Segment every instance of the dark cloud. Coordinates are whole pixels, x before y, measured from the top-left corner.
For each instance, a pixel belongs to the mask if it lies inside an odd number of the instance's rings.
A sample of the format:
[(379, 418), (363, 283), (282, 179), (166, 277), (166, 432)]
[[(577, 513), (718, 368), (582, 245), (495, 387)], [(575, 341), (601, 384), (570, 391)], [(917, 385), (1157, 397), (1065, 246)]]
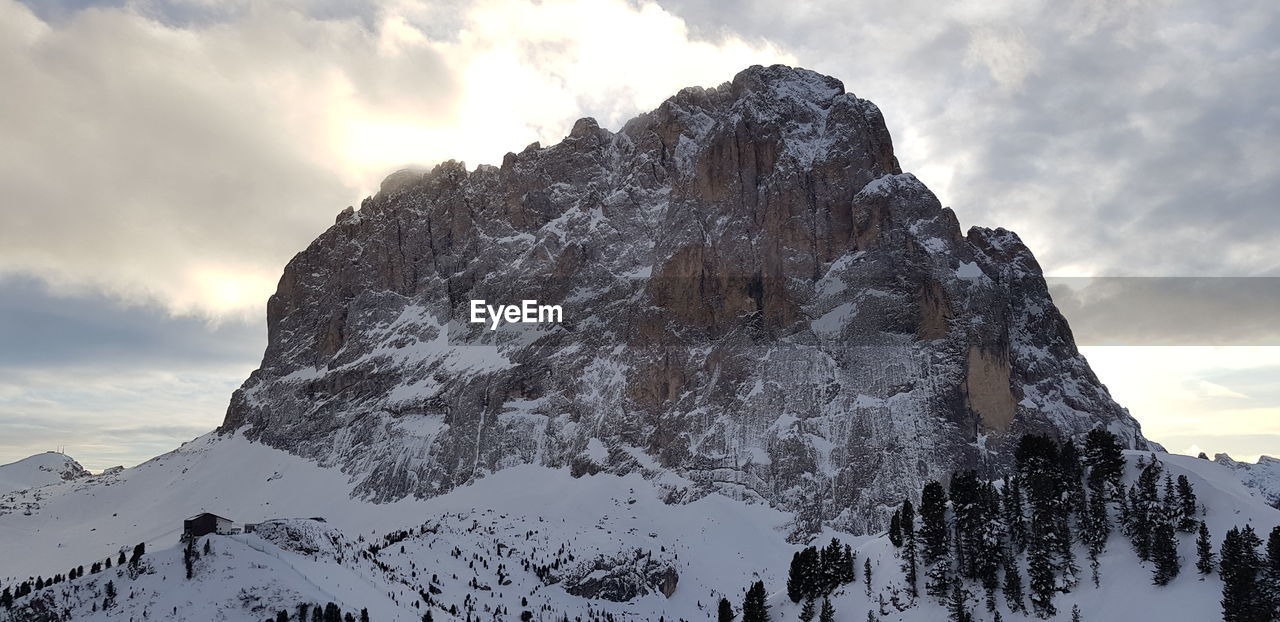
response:
[(233, 318), (215, 322), (191, 316), (176, 316), (155, 305), (127, 304), (105, 294), (57, 295), (42, 281), (28, 276), (0, 277), (0, 362), (0, 369), (64, 369), (70, 367), (118, 366), (124, 363), (137, 368), (152, 369), (180, 367), (213, 367), (250, 362), (259, 357), (265, 344), (265, 321), (244, 322)]
[(254, 368), (265, 344), (264, 322), (245, 323), (231, 319), (214, 323), (189, 316), (175, 316), (156, 305), (128, 305), (106, 294), (57, 295), (33, 277), (0, 277), (0, 464), (46, 450), (62, 447), (91, 470), (119, 464), (133, 465), (216, 427), (233, 388)]
[(1280, 120), (1273, 103), (1280, 94), (1280, 14), (1265, 0), (1224, 5), (1152, 2), (992, 3), (873, 2), (849, 3), (722, 3), (709, 0), (669, 0), (662, 4), (694, 24), (698, 33), (713, 38), (725, 30), (775, 40), (814, 68), (842, 77), (849, 89), (880, 104), (895, 136), (904, 168), (917, 170), (965, 222), (1016, 229), (1030, 243), (1048, 270), (1123, 276), (1275, 275), (1280, 269), (1280, 250), (1271, 243), (1280, 231), (1280, 145)]
[(1094, 278), (1050, 277), (1048, 283), (1055, 302), (1070, 323), (1077, 343), (1083, 345), (1236, 346), (1280, 346), (1280, 277), (1102, 277)]

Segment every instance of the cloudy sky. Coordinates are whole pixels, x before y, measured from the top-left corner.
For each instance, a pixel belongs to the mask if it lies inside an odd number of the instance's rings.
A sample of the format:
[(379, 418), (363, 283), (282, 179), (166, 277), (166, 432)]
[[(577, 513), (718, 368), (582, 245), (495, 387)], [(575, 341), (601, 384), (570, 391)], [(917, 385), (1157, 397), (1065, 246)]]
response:
[(254, 368), (265, 344), (264, 303), (287, 259), (397, 167), (449, 159), (489, 164), (533, 141), (557, 142), (579, 116), (593, 116), (612, 129), (686, 85), (718, 85), (747, 65), (783, 62), (831, 74), (884, 110), (901, 161), (958, 212), (963, 225), (1001, 226), (1018, 231), (1037, 253), (1091, 363), (1113, 392), (1170, 450), (1280, 455), (1280, 178), (1280, 12), (1271, 0), (1197, 4), (1138, 0), (922, 2), (848, 2), (561, 0), (414, 1), (0, 0), (0, 463), (61, 446), (91, 469), (140, 462), (218, 425), (231, 390)]

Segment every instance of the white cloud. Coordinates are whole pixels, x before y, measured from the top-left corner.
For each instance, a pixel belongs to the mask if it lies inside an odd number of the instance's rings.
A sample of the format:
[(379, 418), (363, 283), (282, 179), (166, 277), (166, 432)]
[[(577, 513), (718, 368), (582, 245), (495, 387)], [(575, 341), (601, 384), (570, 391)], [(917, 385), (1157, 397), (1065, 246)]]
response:
[[(32, 272), (66, 291), (95, 287), (133, 301), (158, 301), (175, 312), (258, 317), (286, 260), (320, 231), (338, 210), (375, 190), (381, 178), (399, 166), (453, 159), (493, 163), (530, 142), (559, 140), (578, 116), (593, 115), (612, 126), (689, 84), (718, 84), (749, 64), (795, 60), (773, 46), (729, 37), (712, 43), (693, 39), (682, 21), (653, 4), (608, 0), (484, 0), (453, 16), (436, 4), (393, 0), (373, 7), (372, 15), (326, 20), (307, 15), (302, 4), (182, 4), (180, 10), (223, 8), (218, 18), (177, 24), (152, 18), (162, 9), (147, 3), (83, 10), (46, 23), (14, 0), (0, 0), (0, 78), (8, 95), (0, 101), (0, 133), (7, 141), (0, 153), (0, 189), (6, 197), (5, 227), (0, 227), (0, 272)], [(442, 18), (456, 20), (446, 32), (434, 32)]]

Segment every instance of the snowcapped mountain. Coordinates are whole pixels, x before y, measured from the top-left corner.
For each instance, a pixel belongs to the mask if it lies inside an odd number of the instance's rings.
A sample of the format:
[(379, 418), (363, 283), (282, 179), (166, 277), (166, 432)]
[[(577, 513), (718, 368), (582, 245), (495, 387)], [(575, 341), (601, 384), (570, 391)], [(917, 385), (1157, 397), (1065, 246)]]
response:
[[(959, 227), (957, 217), (897, 163), (880, 111), (825, 75), (776, 65), (750, 68), (716, 89), (689, 88), (613, 133), (581, 119), (562, 143), (508, 154), (502, 166), (468, 170), (460, 163), (397, 173), (290, 262), (268, 307), (269, 340), (262, 364), (234, 395), (221, 428), (134, 468), (0, 492), (0, 588), (23, 591), (0, 620), (262, 620), (322, 606), (381, 620), (711, 620), (722, 597), (739, 606), (749, 584), (761, 580), (775, 621), (801, 615), (787, 594), (788, 560), (807, 544), (839, 539), (872, 570), (830, 593), (840, 620), (944, 620), (948, 612), (936, 598), (905, 598), (902, 552), (883, 531), (905, 499), (919, 502), (924, 484), (972, 468), (982, 477), (1004, 478), (1026, 433), (1076, 440), (1105, 428), (1128, 450), (1121, 483), (1133, 484), (1150, 451), (1160, 451), (1092, 373), (1052, 301), (1032, 253), (1008, 230)], [(1074, 586), (1055, 597), (1063, 619), (1077, 605), (1086, 619), (1217, 620), (1222, 579), (1188, 570), (1164, 588), (1151, 585), (1151, 562), (1139, 562), (1118, 533), (1099, 562), (1106, 583)], [(1280, 523), (1280, 515), (1240, 482), (1241, 465), (1159, 454), (1169, 476), (1185, 475), (1199, 497), (1198, 515), (1217, 544), (1231, 527), (1250, 524), (1261, 534)], [(564, 308), (562, 323), (490, 327), (467, 321), (474, 298), (505, 305), (530, 299)], [(180, 542), (184, 519), (207, 511), (233, 520), (238, 531)], [(1028, 613), (1000, 604), (977, 619), (1028, 620)], [(1194, 534), (1178, 533), (1175, 548), (1188, 565), (1196, 554)], [(1084, 560), (1083, 543), (1065, 549)], [(1011, 562), (1025, 573), (1029, 554)]]
[(0, 465), (0, 494), (17, 491), (90, 476), (90, 473), (71, 457), (54, 451), (40, 453), (12, 463)]
[(1280, 459), (1269, 456), (1261, 456), (1257, 463), (1238, 462), (1226, 454), (1217, 454), (1213, 457), (1215, 462), (1235, 471), (1246, 486), (1252, 489), (1268, 503), (1274, 507), (1280, 508)]
[[(624, 474), (671, 470), (691, 483), (670, 493), (673, 500), (692, 501), (714, 491), (806, 513), (796, 532), (814, 531), (823, 520), (858, 533), (884, 527), (887, 505), (962, 466), (991, 472), (1011, 461), (1011, 443), (1028, 431), (1074, 436), (1105, 425), (1135, 449), (1148, 447), (1137, 422), (1115, 403), (1075, 348), (1070, 329), (1051, 301), (1036, 260), (1015, 234), (1001, 229), (960, 229), (957, 219), (916, 177), (901, 171), (878, 107), (845, 91), (839, 80), (800, 69), (756, 66), (714, 89), (688, 88), (612, 133), (583, 118), (560, 144), (508, 154), (501, 167), (443, 164), (429, 171), (401, 171), (386, 179), (379, 194), (340, 214), (336, 223), (289, 263), (268, 306), (269, 343), (261, 366), (235, 393), (221, 428), (343, 470), (357, 479), (356, 495), (376, 502), (438, 495), (502, 469), (528, 464)], [(469, 322), (470, 301), (507, 304), (528, 300), (563, 306), (563, 323), (497, 330)]]

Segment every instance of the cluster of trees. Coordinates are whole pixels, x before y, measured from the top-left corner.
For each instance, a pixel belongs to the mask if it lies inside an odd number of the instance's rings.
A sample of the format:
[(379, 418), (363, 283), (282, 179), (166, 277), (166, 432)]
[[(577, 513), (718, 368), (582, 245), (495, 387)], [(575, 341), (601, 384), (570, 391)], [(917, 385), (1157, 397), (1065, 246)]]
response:
[(1139, 559), (1152, 562), (1154, 569), (1154, 584), (1166, 585), (1181, 572), (1181, 561), (1177, 553), (1178, 532), (1194, 533), (1200, 527), (1198, 503), (1193, 489), (1185, 475), (1179, 476), (1176, 486), (1170, 476), (1163, 473), (1163, 464), (1153, 456), (1149, 463), (1144, 464), (1135, 484), (1129, 488), (1127, 495), (1117, 500), (1119, 506), (1121, 530), (1130, 540)]
[[(828, 545), (820, 549), (815, 546), (806, 548), (794, 554), (791, 563), (787, 583), (788, 596), (795, 603), (805, 602), (799, 615), (801, 622), (811, 622), (816, 618), (821, 622), (834, 622), (836, 613), (829, 597), (840, 586), (855, 583), (858, 577), (856, 556), (851, 547), (833, 538)], [(770, 622), (770, 617), (763, 581), (756, 581), (747, 590), (741, 608), (741, 622)], [(726, 598), (721, 598), (718, 604), (717, 617), (718, 622), (731, 622), (736, 616), (732, 603)], [(867, 559), (864, 563), (864, 577), (869, 587), (871, 579), (871, 564)], [(821, 599), (821, 607), (816, 603)]]
[[(358, 615), (351, 612), (343, 612), (340, 606), (330, 601), (325, 605), (302, 603), (297, 604), (293, 617), (288, 610), (280, 610), (274, 618), (267, 618), (265, 622), (288, 622), (292, 620), (296, 622), (357, 622), (369, 622), (370, 618), (367, 609), (361, 609)], [(429, 620), (425, 616), (423, 620)]]
[[(1073, 442), (1059, 444), (1047, 436), (1029, 435), (1022, 439), (1015, 456), (1016, 470), (999, 486), (979, 479), (973, 470), (954, 474), (947, 489), (937, 481), (928, 483), (921, 492), (918, 531), (914, 506), (907, 499), (891, 519), (889, 538), (899, 549), (909, 594), (918, 598), (918, 568), (924, 566), (926, 593), (946, 603), (954, 620), (969, 620), (967, 580), (982, 587), (988, 611), (996, 611), (996, 590), (1002, 587), (1008, 606), (1015, 611), (1026, 611), (1027, 600), (1040, 617), (1055, 616), (1054, 595), (1077, 586), (1079, 569), (1072, 549), (1076, 535), (1087, 544), (1094, 576), (1098, 580), (1097, 558), (1105, 548), (1110, 532), (1106, 500), (1116, 496), (1125, 463), (1116, 437), (1103, 429), (1089, 433), (1083, 456)], [(1026, 591), (1017, 561), (1021, 554), (1028, 556), (1028, 579)]]
[[(1251, 526), (1233, 528), (1226, 534), (1220, 550), (1220, 574), (1223, 581), (1223, 593), (1221, 603), (1224, 622), (1265, 622), (1280, 620), (1280, 525), (1271, 531), (1267, 540), (1264, 554), (1260, 555), (1258, 549), (1263, 543)], [(1207, 572), (1197, 564), (1203, 573), (1212, 572), (1211, 566)]]
[[(1117, 437), (1102, 428), (1089, 432), (1082, 451), (1071, 439), (1061, 443), (1042, 435), (1024, 435), (1017, 448), (1014, 469), (1000, 485), (979, 479), (974, 470), (953, 474), (947, 487), (931, 481), (922, 489), (919, 511), (906, 499), (891, 519), (889, 538), (898, 547), (910, 597), (918, 597), (919, 574), (923, 568), (925, 592), (947, 606), (954, 621), (970, 620), (968, 584), (982, 589), (987, 611), (997, 612), (997, 591), (1001, 591), (1010, 610), (1033, 612), (1042, 619), (1056, 615), (1055, 596), (1078, 587), (1080, 570), (1074, 551), (1077, 542), (1085, 544), (1094, 585), (1101, 583), (1099, 560), (1112, 534), (1111, 506), (1117, 506), (1120, 529), (1130, 538), (1139, 557), (1153, 564), (1153, 583), (1164, 586), (1180, 573), (1176, 533), (1195, 531), (1200, 525), (1197, 502), (1190, 482), (1182, 476), (1174, 483), (1156, 459), (1145, 465), (1136, 483), (1126, 491), (1122, 481), (1126, 463)], [(1025, 583), (1018, 559), (1026, 555)]]
[(849, 545), (841, 546), (839, 541), (833, 538), (828, 545), (820, 550), (816, 547), (809, 547), (794, 554), (791, 563), (787, 583), (787, 594), (793, 602), (798, 603), (804, 600), (812, 600), (828, 596), (839, 586), (857, 581), (856, 557)]
[[(1196, 533), (1196, 570), (1206, 576), (1217, 568), (1223, 581), (1222, 611), (1225, 622), (1261, 622), (1280, 620), (1280, 526), (1271, 532), (1266, 547), (1250, 525), (1229, 531), (1217, 556), (1192, 484), (1185, 475), (1173, 478), (1155, 456), (1138, 459), (1139, 473), (1131, 487), (1123, 484), (1126, 462), (1116, 436), (1100, 428), (1089, 433), (1082, 451), (1070, 440), (1060, 443), (1041, 435), (1025, 435), (1015, 454), (1015, 468), (1001, 485), (979, 480), (973, 471), (953, 474), (948, 488), (930, 481), (921, 492), (919, 509), (906, 499), (890, 520), (889, 539), (898, 549), (910, 596), (917, 597), (921, 571), (926, 593), (948, 607), (952, 621), (970, 622), (968, 585), (977, 584), (985, 593), (986, 608), (998, 617), (996, 593), (1000, 589), (1011, 611), (1031, 611), (1043, 619), (1056, 616), (1055, 595), (1073, 590), (1080, 582), (1074, 547), (1078, 542), (1085, 546), (1095, 587), (1101, 582), (1099, 560), (1115, 528), (1127, 538), (1137, 558), (1151, 565), (1153, 585), (1166, 586), (1180, 574), (1183, 562), (1178, 553), (1179, 534)], [(1026, 583), (1017, 560), (1026, 558)]]
[[(44, 588), (83, 577), (86, 572), (84, 565), (69, 569), (66, 574), (57, 574), (47, 579), (41, 576), (31, 577), (25, 580), (0, 589), (0, 608), (12, 609), (16, 601)], [(145, 545), (140, 543), (134, 547), (132, 557), (127, 560), (123, 549), (119, 555), (119, 564), (128, 563), (136, 567), (141, 558), (145, 553)], [(89, 574), (96, 574), (106, 569), (112, 568), (112, 560), (110, 556), (101, 562), (95, 561), (90, 564)]]

